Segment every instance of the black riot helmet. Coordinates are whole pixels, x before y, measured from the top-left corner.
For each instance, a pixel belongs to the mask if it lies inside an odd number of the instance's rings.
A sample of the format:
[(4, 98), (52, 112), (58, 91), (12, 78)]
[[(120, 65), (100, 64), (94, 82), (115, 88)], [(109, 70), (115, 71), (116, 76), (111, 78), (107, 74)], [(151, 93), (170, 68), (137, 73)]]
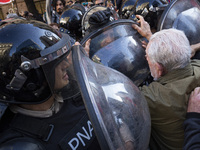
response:
[[(0, 58), (0, 101), (8, 103), (33, 104), (41, 103), (47, 100), (54, 94), (60, 94), (64, 98), (68, 98), (61, 92), (67, 89), (67, 86), (73, 87), (73, 79), (69, 77), (74, 73), (69, 71), (70, 53), (71, 45), (70, 38), (67, 34), (62, 35), (52, 28), (46, 24), (41, 22), (35, 21), (29, 21), (22, 19), (14, 19), (7, 22), (0, 26), (0, 51), (1, 49)], [(74, 93), (70, 94), (66, 92), (68, 96), (72, 96)], [(63, 86), (58, 87), (58, 83)], [(58, 74), (59, 70), (62, 73)], [(62, 78), (62, 81), (58, 80)], [(68, 92), (73, 89), (71, 88)]]
[(73, 5), (69, 8), (64, 11), (61, 15), (60, 20), (60, 31), (63, 32), (67, 33), (68, 34), (75, 39), (78, 40), (82, 38), (82, 31), (81, 24), (82, 18), (85, 12), (84, 9), (83, 5), (82, 7), (76, 4)]
[(149, 73), (148, 63), (147, 62), (145, 56), (145, 51), (141, 43), (141, 38), (137, 31), (133, 29), (131, 25), (135, 23), (133, 20), (124, 19), (120, 19), (108, 23), (102, 27), (90, 33), (86, 36), (84, 38), (80, 43), (84, 45), (88, 39), (91, 39), (90, 46), (89, 56), (93, 61), (103, 65), (114, 69), (122, 73), (128, 77), (138, 86), (146, 79)]

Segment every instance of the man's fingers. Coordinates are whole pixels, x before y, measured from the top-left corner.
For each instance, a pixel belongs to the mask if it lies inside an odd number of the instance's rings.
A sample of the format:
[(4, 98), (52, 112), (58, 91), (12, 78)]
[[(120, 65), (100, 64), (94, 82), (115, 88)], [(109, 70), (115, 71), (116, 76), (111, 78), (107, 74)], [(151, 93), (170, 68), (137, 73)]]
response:
[(147, 45), (147, 42), (145, 41), (141, 41), (142, 43), (142, 47), (146, 49)]
[(132, 24), (132, 26), (136, 31), (138, 29), (138, 25), (134, 24)]
[(137, 31), (140, 33), (142, 29), (137, 25), (136, 24), (132, 24), (132, 27)]
[(136, 16), (139, 20), (144, 21), (144, 18), (140, 15), (136, 15)]
[(135, 16), (139, 19), (140, 19), (144, 18), (140, 15), (137, 15)]
[(90, 46), (91, 39), (89, 39), (88, 41), (87, 39), (86, 46), (90, 47), (88, 46)]
[(88, 56), (89, 56), (90, 46), (91, 39), (87, 40), (87, 41), (85, 45), (85, 50)]

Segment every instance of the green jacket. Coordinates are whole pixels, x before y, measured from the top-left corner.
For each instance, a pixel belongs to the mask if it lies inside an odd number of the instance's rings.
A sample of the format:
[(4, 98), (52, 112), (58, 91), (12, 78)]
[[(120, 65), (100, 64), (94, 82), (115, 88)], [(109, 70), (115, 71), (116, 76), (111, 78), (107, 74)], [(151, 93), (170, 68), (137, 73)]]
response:
[(190, 94), (195, 87), (200, 86), (200, 60), (192, 60), (190, 64), (184, 68), (175, 70), (172, 71), (157, 80), (157, 81), (153, 82), (148, 86), (142, 86), (141, 90), (145, 97), (148, 103), (151, 117), (151, 126), (152, 126), (151, 130), (150, 149), (153, 150), (178, 150), (183, 148), (184, 135), (183, 124), (187, 110), (187, 105)]

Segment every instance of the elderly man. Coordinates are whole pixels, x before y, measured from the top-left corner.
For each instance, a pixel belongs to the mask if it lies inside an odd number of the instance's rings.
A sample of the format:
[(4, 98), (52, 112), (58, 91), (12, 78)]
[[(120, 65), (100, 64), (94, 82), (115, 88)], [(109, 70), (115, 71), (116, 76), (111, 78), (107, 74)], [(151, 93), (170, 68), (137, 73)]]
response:
[(149, 42), (146, 48), (146, 56), (152, 76), (154, 80), (149, 86), (145, 86), (141, 87), (141, 91), (142, 91), (148, 103), (150, 111), (152, 127), (151, 132), (150, 149), (157, 150), (165, 150), (182, 149), (183, 147), (184, 135), (183, 124), (187, 110), (187, 106), (189, 95), (192, 91), (196, 87), (200, 85), (200, 60), (190, 60), (191, 54), (191, 48), (189, 42), (187, 38), (183, 32), (175, 29), (168, 29), (157, 32), (152, 35), (148, 24), (141, 16), (137, 16), (139, 20), (140, 26), (134, 25), (133, 24), (133, 28), (137, 30), (141, 35), (147, 38)]

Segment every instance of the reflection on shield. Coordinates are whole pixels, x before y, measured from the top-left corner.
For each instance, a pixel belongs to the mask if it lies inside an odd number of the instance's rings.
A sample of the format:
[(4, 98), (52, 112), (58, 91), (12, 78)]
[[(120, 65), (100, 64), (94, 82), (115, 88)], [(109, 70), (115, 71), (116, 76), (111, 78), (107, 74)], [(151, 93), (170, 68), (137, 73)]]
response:
[(190, 44), (195, 44), (199, 42), (200, 42), (200, 35), (199, 37), (200, 30), (200, 26), (199, 22), (200, 18), (200, 2), (197, 0), (175, 0), (171, 2), (163, 13), (160, 20), (158, 24), (158, 30), (173, 28), (175, 28), (184, 31), (190, 42)]
[[(94, 13), (99, 11), (103, 11), (107, 10), (107, 7), (96, 5), (88, 9), (86, 13), (84, 15), (82, 19), (81, 25), (82, 27), (82, 36), (84, 37), (86, 34), (86, 32), (90, 26), (89, 21), (90, 16)], [(109, 19), (110, 21), (117, 20), (118, 20), (119, 17), (117, 12), (114, 10), (110, 9), (111, 15)]]
[(90, 26), (88, 20), (89, 22), (89, 18), (94, 12), (106, 10), (108, 8), (101, 6), (94, 6), (90, 8), (84, 15), (82, 19), (81, 25), (82, 27), (82, 36), (84, 37), (86, 31), (89, 27)]
[(146, 150), (148, 146), (150, 134), (150, 116), (147, 103), (145, 99), (138, 88), (133, 84), (131, 80), (119, 72), (113, 69), (99, 64), (94, 62), (86, 56), (84, 54), (84, 50), (81, 46), (73, 47), (73, 57), (75, 73), (84, 101), (85, 105), (94, 129), (95, 133), (100, 144), (102, 150), (125, 150), (129, 149), (142, 150)]
[(149, 73), (148, 63), (147, 62), (145, 56), (145, 51), (143, 47), (142, 46), (140, 37), (138, 33), (133, 29), (131, 25), (136, 22), (131, 20), (125, 19), (121, 20), (116, 20), (109, 23), (105, 26), (101, 28), (96, 31), (92, 32), (88, 35), (81, 41), (82, 45), (84, 45), (87, 40), (91, 38), (89, 56), (93, 61), (103, 65), (114, 69), (122, 73), (128, 77), (138, 86), (146, 79)]

